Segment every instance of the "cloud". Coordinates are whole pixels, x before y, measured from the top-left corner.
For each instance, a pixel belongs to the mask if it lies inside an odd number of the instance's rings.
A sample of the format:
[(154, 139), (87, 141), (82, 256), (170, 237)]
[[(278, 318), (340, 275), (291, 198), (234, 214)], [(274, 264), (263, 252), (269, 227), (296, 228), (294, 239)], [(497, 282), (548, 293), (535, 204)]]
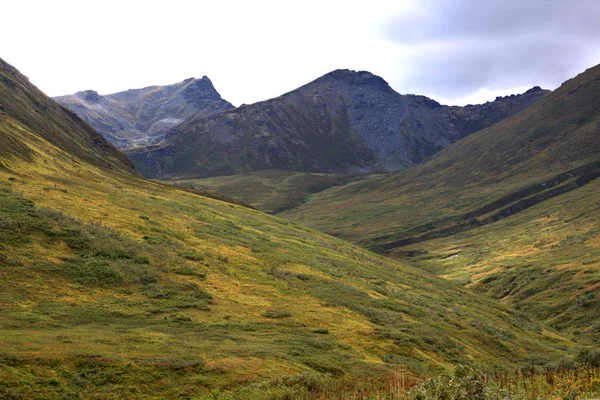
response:
[(371, 0), (367, 2), (307, 0), (300, 2), (230, 0), (226, 2), (179, 0), (91, 0), (84, 2), (73, 0), (19, 0), (3, 4), (2, 12), (9, 16), (27, 15), (26, 27), (21, 18), (5, 18), (0, 26), (0, 37), (12, 39), (3, 41), (1, 57), (13, 64), (50, 95), (61, 95), (92, 88), (103, 94), (145, 86), (169, 84), (191, 77), (209, 76), (222, 96), (237, 105), (274, 97), (308, 82), (336, 68), (367, 70), (381, 76), (399, 93), (424, 94), (446, 103), (480, 102), (536, 85), (552, 89), (567, 79), (600, 61), (600, 0)]
[(386, 39), (397, 44), (405, 49), (404, 64), (393, 79), (395, 86), (401, 90), (426, 93), (435, 97), (448, 98), (466, 97), (485, 88), (493, 90), (538, 85), (554, 88), (565, 80), (598, 62), (598, 51), (600, 2), (591, 0), (572, 1), (458, 0), (452, 1), (422, 2), (422, 7), (409, 13), (400, 14), (390, 19), (383, 25), (382, 34)]

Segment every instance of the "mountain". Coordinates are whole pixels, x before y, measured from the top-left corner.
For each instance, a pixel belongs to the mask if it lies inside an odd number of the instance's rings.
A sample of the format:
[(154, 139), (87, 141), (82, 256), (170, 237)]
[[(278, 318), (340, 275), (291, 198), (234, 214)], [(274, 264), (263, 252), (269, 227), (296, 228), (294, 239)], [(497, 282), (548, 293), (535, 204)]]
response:
[(154, 86), (106, 95), (99, 95), (96, 91), (88, 90), (65, 96), (55, 97), (56, 101), (69, 109), (86, 121), (118, 148), (123, 148), (154, 143), (160, 141), (168, 130), (186, 121), (207, 117), (234, 108), (231, 104), (221, 98), (208, 77), (204, 76), (200, 79), (189, 78), (180, 83), (164, 86)]
[(279, 169), (308, 172), (357, 172), (394, 171), (413, 166), (450, 144), (471, 133), (518, 112), (547, 95), (548, 91), (534, 88), (519, 96), (508, 96), (487, 104), (463, 107), (446, 107), (424, 96), (399, 95), (381, 78), (365, 71), (337, 70), (278, 98), (241, 107), (203, 119), (184, 123), (170, 131), (164, 141), (152, 146), (128, 150), (128, 154), (136, 165), (146, 176), (167, 178), (224, 175), (267, 169)]
[[(0, 95), (2, 136), (0, 150), (0, 398), (13, 398), (305, 398), (333, 388), (345, 390), (334, 398), (346, 398), (389, 386), (389, 377), (402, 368), (402, 381), (420, 379), (450, 368), (453, 363), (472, 363), (490, 368), (558, 361), (574, 348), (571, 340), (499, 302), (412, 267), (382, 257), (312, 229), (238, 205), (207, 198), (184, 189), (138, 178), (125, 159), (82, 121), (45, 96), (13, 68), (3, 63)], [(244, 397), (222, 395), (226, 388), (240, 388)]]
[(343, 186), (333, 187), (314, 195), (304, 204), (281, 215), (418, 266), (427, 270), (481, 289), (536, 315), (556, 328), (576, 332), (584, 340), (598, 340), (600, 304), (597, 300), (600, 277), (600, 179), (600, 66), (595, 66), (565, 83), (554, 92), (520, 113), (463, 139), (443, 150), (427, 162), (411, 170), (366, 178)]

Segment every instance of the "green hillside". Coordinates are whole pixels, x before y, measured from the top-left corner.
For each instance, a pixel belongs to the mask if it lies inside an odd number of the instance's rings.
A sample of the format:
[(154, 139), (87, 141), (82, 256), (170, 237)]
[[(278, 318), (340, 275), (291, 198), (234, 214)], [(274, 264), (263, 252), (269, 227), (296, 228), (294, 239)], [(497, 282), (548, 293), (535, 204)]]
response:
[(445, 149), (425, 164), (406, 172), (372, 177), (321, 192), (300, 207), (283, 213), (285, 217), (350, 240), (363, 246), (409, 262), (436, 273), (482, 289), (507, 302), (512, 302), (537, 315), (555, 327), (575, 333), (586, 340), (598, 340), (597, 330), (600, 319), (600, 306), (597, 300), (600, 275), (597, 243), (600, 225), (598, 194), (600, 170), (600, 104), (596, 101), (600, 96), (600, 65), (566, 82), (553, 93), (517, 115), (468, 137)]
[(222, 194), (245, 202), (262, 211), (270, 213), (276, 213), (297, 207), (302, 204), (313, 194), (334, 186), (339, 186), (354, 180), (360, 179), (367, 175), (350, 174), (346, 175), (326, 174), (316, 174), (279, 170), (267, 170), (243, 174), (209, 178), (169, 181), (178, 185), (198, 190)]
[[(261, 381), (297, 382), (298, 390), (309, 390), (319, 373), (351, 383), (345, 390), (359, 390), (360, 385), (389, 385), (387, 371), (400, 371), (412, 379), (430, 376), (463, 361), (492, 368), (557, 361), (575, 352), (575, 344), (567, 337), (546, 328), (523, 313), (423, 271), (371, 253), (316, 231), (239, 205), (213, 200), (178, 188), (144, 180), (128, 170), (126, 161), (100, 137), (94, 149), (81, 140), (73, 151), (62, 145), (74, 131), (36, 126), (6, 110), (0, 113), (0, 302), (0, 397), (49, 398), (161, 398), (190, 397)], [(23, 81), (24, 90), (11, 90), (17, 72), (1, 81), (0, 104), (23, 103), (18, 110), (51, 101)], [(58, 109), (45, 116), (59, 127), (67, 121), (86, 127), (79, 119)], [(269, 385), (255, 390), (270, 394)], [(37, 93), (35, 99), (22, 93)]]

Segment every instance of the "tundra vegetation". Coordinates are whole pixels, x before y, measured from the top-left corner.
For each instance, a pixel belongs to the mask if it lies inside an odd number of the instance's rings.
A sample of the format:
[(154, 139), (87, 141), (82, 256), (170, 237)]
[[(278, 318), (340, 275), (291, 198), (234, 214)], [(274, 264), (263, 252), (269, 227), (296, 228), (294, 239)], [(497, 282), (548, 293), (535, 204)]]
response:
[[(0, 254), (0, 398), (262, 398), (266, 399), (315, 398), (436, 398), (437, 393), (505, 393), (519, 397), (539, 393), (561, 396), (579, 396), (598, 391), (597, 354), (570, 332), (553, 328), (530, 314), (424, 270), (373, 253), (320, 231), (237, 204), (203, 196), (186, 189), (139, 178), (126, 159), (86, 124), (42, 94), (14, 69), (1, 61), (0, 79)], [(595, 297), (587, 295), (577, 302), (584, 308), (595, 307)]]

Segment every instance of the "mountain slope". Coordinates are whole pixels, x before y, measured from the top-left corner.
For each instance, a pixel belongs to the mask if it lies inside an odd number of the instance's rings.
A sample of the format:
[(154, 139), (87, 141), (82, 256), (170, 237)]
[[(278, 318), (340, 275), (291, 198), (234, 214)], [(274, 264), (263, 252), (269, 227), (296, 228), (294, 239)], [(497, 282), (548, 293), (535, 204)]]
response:
[(16, 157), (32, 160), (36, 155), (33, 150), (13, 138), (12, 131), (16, 129), (30, 129), (41, 137), (79, 159), (97, 166), (105, 167), (134, 173), (134, 167), (128, 159), (88, 125), (72, 113), (44, 95), (41, 91), (31, 84), (28, 79), (12, 66), (0, 59), (0, 131), (2, 138), (0, 145), (0, 154), (3, 158)]
[(169, 132), (165, 140), (157, 145), (129, 150), (128, 154), (136, 165), (146, 176), (167, 178), (224, 175), (266, 169), (280, 169), (309, 172), (349, 172), (394, 171), (412, 166), (457, 140), (519, 111), (547, 95), (548, 91), (535, 88), (520, 96), (508, 96), (487, 104), (463, 107), (447, 107), (423, 96), (399, 95), (381, 78), (365, 71), (336, 70), (310, 83), (277, 98), (238, 108), (204, 119), (183, 124)]
[[(282, 213), (286, 217), (349, 239), (366, 247), (401, 258), (410, 255), (413, 262), (431, 271), (454, 278), (465, 277), (507, 301), (525, 302), (547, 321), (561, 327), (579, 331), (589, 338), (597, 337), (593, 331), (598, 312), (598, 305), (577, 308), (575, 313), (570, 307), (578, 296), (597, 296), (597, 282), (599, 278), (598, 249), (594, 245), (600, 225), (600, 217), (594, 195), (599, 190), (600, 160), (600, 66), (596, 66), (566, 82), (553, 93), (522, 112), (449, 146), (428, 162), (409, 171), (383, 176), (376, 176), (321, 192), (299, 208)], [(548, 284), (536, 286), (532, 280), (538, 276), (569, 281), (558, 289)], [(541, 299), (551, 294), (557, 298), (552, 302), (540, 301), (534, 308), (532, 300), (526, 300), (535, 293)], [(568, 264), (577, 266), (561, 278), (562, 270)]]
[(339, 186), (363, 177), (363, 175), (355, 174), (342, 175), (328, 174), (316, 174), (277, 170), (267, 170), (242, 174), (201, 179), (181, 180), (169, 181), (175, 184), (193, 189), (212, 193), (216, 193), (240, 200), (262, 211), (274, 214), (299, 206), (311, 195), (333, 186)]
[(159, 142), (168, 130), (184, 122), (213, 115), (234, 108), (230, 103), (222, 99), (210, 80), (205, 76), (200, 79), (189, 78), (179, 83), (165, 86), (154, 86), (106, 95), (100, 95), (92, 90), (83, 91), (71, 95), (56, 97), (55, 100), (72, 111), (85, 120), (116, 146), (122, 148)]
[[(362, 376), (372, 383), (378, 379), (387, 384), (384, 371), (400, 364), (407, 374), (427, 376), (456, 362), (472, 361), (484, 365), (509, 365), (544, 358), (547, 362), (562, 356), (574, 345), (569, 340), (497, 302), (419, 270), (373, 254), (319, 232), (238, 205), (221, 202), (173, 187), (137, 178), (114, 168), (110, 153), (104, 168), (92, 158), (89, 163), (53, 144), (32, 126), (15, 121), (10, 113), (2, 115), (9, 141), (2, 141), (0, 177), (0, 373), (0, 396), (49, 397), (154, 398), (192, 397), (216, 388), (231, 387), (268, 378), (286, 377), (302, 384), (306, 372), (346, 376), (355, 384)], [(46, 118), (59, 124), (65, 118), (59, 110)], [(14, 102), (11, 92), (3, 92), (0, 102)], [(74, 152), (95, 152), (89, 145), (83, 145)], [(37, 101), (52, 102), (40, 94)]]

